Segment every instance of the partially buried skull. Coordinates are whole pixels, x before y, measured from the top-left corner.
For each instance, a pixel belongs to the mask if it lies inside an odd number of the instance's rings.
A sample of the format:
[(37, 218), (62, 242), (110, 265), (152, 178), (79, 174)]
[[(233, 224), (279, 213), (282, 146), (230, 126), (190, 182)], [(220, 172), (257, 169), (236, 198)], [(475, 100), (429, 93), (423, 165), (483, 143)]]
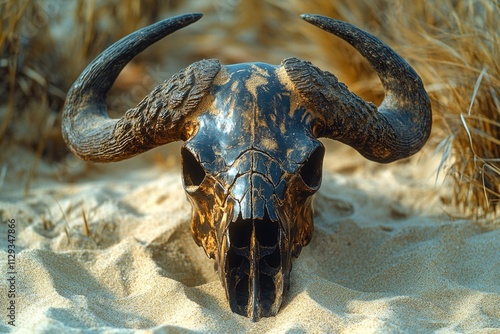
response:
[(132, 58), (163, 37), (200, 19), (202, 14), (186, 14), (161, 21), (130, 34), (103, 51), (82, 73), (68, 92), (62, 120), (62, 136), (72, 152), (83, 160), (98, 162), (111, 162), (126, 159), (158, 146), (181, 140), (185, 141), (182, 151), (184, 187), (193, 209), (191, 230), (195, 240), (215, 262), (231, 308), (235, 312), (256, 320), (277, 314), (289, 288), (292, 260), (310, 240), (313, 230), (312, 196), (320, 187), (324, 149), (318, 138), (330, 138), (351, 146), (368, 159), (382, 163), (387, 163), (410, 156), (420, 150), (429, 137), (432, 121), (430, 102), (421, 80), (412, 67), (387, 45), (368, 33), (347, 23), (316, 15), (302, 15), (303, 19), (348, 41), (366, 58), (381, 79), (386, 95), (380, 107), (365, 101), (352, 92), (331, 73), (322, 71), (308, 62), (293, 58), (286, 59), (278, 66), (259, 63), (248, 63), (223, 66), (216, 60), (203, 60), (189, 66), (158, 86), (135, 107), (130, 109), (120, 119), (110, 119), (107, 113), (106, 96), (121, 70)]
[(214, 84), (213, 91), (214, 100), (198, 118), (196, 134), (186, 141), (182, 149), (184, 186), (193, 208), (192, 233), (198, 245), (202, 246), (209, 257), (215, 259), (231, 307), (234, 312), (256, 319), (273, 315), (277, 313), (288, 289), (292, 258), (298, 256), (301, 250), (310, 240), (313, 228), (312, 196), (320, 187), (324, 147), (313, 135), (314, 117), (303, 108), (293, 109), (291, 93), (280, 80), (281, 67), (254, 63), (226, 66)]

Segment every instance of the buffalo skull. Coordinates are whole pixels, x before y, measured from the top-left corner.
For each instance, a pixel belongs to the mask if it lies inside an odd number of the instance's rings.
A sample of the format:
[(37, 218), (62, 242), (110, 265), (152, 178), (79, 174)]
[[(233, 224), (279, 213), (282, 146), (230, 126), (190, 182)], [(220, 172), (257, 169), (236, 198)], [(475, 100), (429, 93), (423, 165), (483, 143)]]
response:
[(370, 34), (350, 24), (317, 15), (301, 15), (303, 19), (349, 42), (367, 59), (382, 81), (385, 91), (385, 98), (379, 107), (364, 101), (352, 92), (332, 74), (319, 70), (310, 63), (294, 58), (285, 59), (279, 67), (262, 63), (247, 63), (223, 66), (216, 60), (203, 60), (190, 65), (156, 88), (135, 107), (129, 110), (119, 119), (110, 119), (107, 113), (106, 96), (122, 68), (134, 57), (156, 41), (200, 19), (202, 14), (187, 14), (167, 19), (130, 34), (108, 48), (85, 69), (68, 93), (62, 123), (63, 137), (71, 151), (83, 160), (98, 162), (111, 162), (126, 159), (160, 145), (183, 139), (182, 156), (184, 188), (193, 208), (191, 229), (194, 239), (215, 262), (232, 311), (256, 320), (276, 314), (284, 300), (290, 282), (291, 262), (310, 241), (313, 229), (312, 195), (320, 188), (324, 147), (317, 138), (324, 137), (340, 141), (353, 147), (369, 160), (385, 163), (407, 157), (417, 152), (427, 140), (431, 127), (431, 112), (430, 103), (420, 78), (408, 64), (388, 46)]

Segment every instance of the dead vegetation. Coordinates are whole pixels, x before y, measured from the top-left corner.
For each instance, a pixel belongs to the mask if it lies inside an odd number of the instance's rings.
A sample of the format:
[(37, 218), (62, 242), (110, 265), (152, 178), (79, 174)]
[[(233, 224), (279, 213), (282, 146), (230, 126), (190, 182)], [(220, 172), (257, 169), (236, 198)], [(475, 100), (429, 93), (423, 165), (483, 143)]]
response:
[[(224, 63), (252, 61), (280, 62), (284, 57), (298, 56), (334, 73), (354, 91), (366, 99), (379, 103), (383, 97), (383, 91), (377, 77), (360, 55), (342, 41), (298, 19), (299, 13), (316, 13), (348, 21), (375, 34), (390, 45), (413, 65), (422, 78), (431, 97), (434, 114), (434, 131), (428, 148), (430, 153), (436, 148), (443, 157), (440, 172), (447, 174), (454, 192), (453, 202), (458, 214), (478, 218), (496, 217), (500, 210), (500, 35), (498, 28), (500, 6), (497, 0), (432, 1), (428, 0), (415, 2), (379, 0), (371, 1), (285, 1), (271, 0), (256, 2), (232, 0), (220, 0), (212, 2), (196, 1), (80, 0), (76, 1), (7, 0), (0, 2), (0, 75), (5, 79), (0, 82), (0, 141), (2, 166), (12, 153), (9, 147), (23, 146), (32, 150), (38, 159), (59, 160), (67, 154), (59, 132), (60, 115), (66, 91), (87, 63), (107, 45), (133, 30), (165, 17), (187, 12), (204, 12), (205, 19), (185, 30), (179, 38), (174, 36), (153, 51), (140, 56), (135, 64), (147, 64), (130, 69), (131, 84), (123, 85), (128, 92), (118, 91), (109, 103), (119, 109), (137, 100), (154, 84), (165, 79), (190, 61), (201, 58), (218, 58)], [(36, 164), (29, 173), (35, 178)], [(166, 73), (164, 77), (156, 76), (158, 72)], [(161, 62), (168, 58), (169, 66)], [(164, 57), (168, 52), (174, 56)]]

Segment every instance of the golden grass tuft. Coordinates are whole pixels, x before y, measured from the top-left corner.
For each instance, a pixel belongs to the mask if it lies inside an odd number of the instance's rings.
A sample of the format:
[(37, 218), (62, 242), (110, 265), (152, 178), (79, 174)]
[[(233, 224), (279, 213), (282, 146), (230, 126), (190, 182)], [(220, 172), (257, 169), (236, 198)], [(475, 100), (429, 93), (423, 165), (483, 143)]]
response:
[[(61, 111), (65, 93), (77, 76), (93, 57), (107, 45), (139, 27), (176, 14), (196, 11), (205, 13), (204, 19), (183, 32), (180, 38), (190, 42), (179, 43), (175, 34), (162, 46), (170, 52), (168, 74), (181, 68), (174, 68), (177, 64), (199, 58), (218, 58), (224, 63), (259, 61), (278, 63), (285, 57), (295, 56), (308, 60), (336, 75), (363, 98), (378, 103), (383, 99), (383, 89), (377, 77), (363, 58), (344, 42), (298, 19), (299, 13), (315, 13), (347, 21), (371, 32), (390, 45), (407, 60), (421, 76), (431, 98), (434, 114), (434, 129), (428, 148), (441, 150), (443, 157), (442, 168), (453, 182), (453, 202), (461, 215), (479, 218), (499, 216), (500, 206), (500, 35), (498, 28), (500, 6), (497, 0), (452, 0), (392, 1), (386, 0), (290, 1), (266, 0), (255, 2), (235, 0), (199, 1), (111, 1), (79, 0), (74, 2), (31, 0), (6, 0), (1, 3), (0, 17), (2, 24), (0, 35), (0, 75), (8, 79), (0, 83), (0, 101), (7, 101), (0, 126), (0, 138), (12, 138), (40, 152), (40, 137), (48, 148), (61, 135), (44, 136), (47, 114)], [(20, 138), (13, 135), (13, 124), (22, 119), (31, 130), (30, 137)], [(22, 117), (23, 113), (32, 112), (33, 101), (45, 103), (39, 110), (42, 116)], [(161, 52), (147, 52), (138, 61), (154, 56), (159, 63)], [(146, 68), (142, 74), (163, 72)]]
[[(8, 138), (12, 141), (36, 148), (45, 124), (40, 124), (40, 119), (46, 119), (51, 112), (58, 113), (62, 108), (67, 90), (85, 67), (105, 46), (131, 32), (158, 19), (158, 8), (156, 0), (138, 1), (134, 0), (118, 1), (106, 1), (84, 0), (71, 1), (55, 0), (50, 1), (36, 0), (5, 0), (0, 3), (0, 51), (0, 76), (9, 79), (0, 81), (0, 101), (8, 101), (0, 126), (0, 140)], [(12, 122), (21, 121), (32, 130), (24, 136), (14, 134), (16, 127)], [(23, 113), (31, 113), (33, 117), (28, 117)], [(36, 106), (31, 104), (36, 101)]]
[[(28, 195), (31, 180), (36, 177), (39, 159), (51, 161), (62, 159), (68, 152), (62, 140), (60, 129), (60, 116), (67, 90), (85, 67), (105, 46), (138, 28), (158, 19), (157, 0), (100, 1), (90, 0), (65, 1), (61, 0), (5, 0), (0, 2), (0, 76), (5, 79), (0, 81), (0, 101), (6, 104), (0, 103), (0, 161), (6, 162), (10, 160), (10, 166), (24, 174), (25, 194)], [(10, 157), (15, 156), (18, 145), (30, 149), (35, 153), (30, 167), (19, 167)]]

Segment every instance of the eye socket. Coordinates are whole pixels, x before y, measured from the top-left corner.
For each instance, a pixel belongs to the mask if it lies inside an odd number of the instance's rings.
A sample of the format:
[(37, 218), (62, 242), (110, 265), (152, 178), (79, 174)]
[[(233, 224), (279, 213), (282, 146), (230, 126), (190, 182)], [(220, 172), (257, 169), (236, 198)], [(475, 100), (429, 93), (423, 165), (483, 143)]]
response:
[(182, 168), (184, 185), (188, 191), (190, 187), (198, 187), (202, 183), (204, 179), (206, 174), (203, 168), (194, 155), (187, 149), (183, 147), (181, 150), (182, 162)]
[(315, 150), (304, 163), (300, 170), (300, 175), (305, 184), (309, 187), (315, 189), (319, 187), (321, 183), (322, 175), (322, 171), (323, 159), (325, 150), (323, 146), (318, 146)]

